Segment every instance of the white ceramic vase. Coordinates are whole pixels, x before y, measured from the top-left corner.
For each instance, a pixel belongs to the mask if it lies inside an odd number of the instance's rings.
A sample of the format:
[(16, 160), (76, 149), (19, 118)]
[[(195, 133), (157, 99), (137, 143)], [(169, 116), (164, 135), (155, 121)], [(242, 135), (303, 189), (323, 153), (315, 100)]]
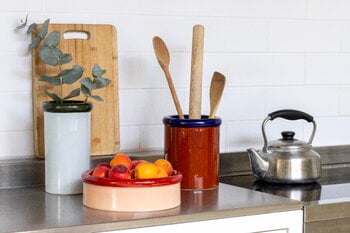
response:
[(90, 132), (91, 112), (92, 104), (88, 107), (69, 108), (64, 110), (60, 107), (51, 106), (47, 107), (44, 103), (44, 125), (45, 157), (45, 191), (54, 194), (77, 194), (82, 193), (82, 182), (81, 177), (82, 173), (90, 168)]

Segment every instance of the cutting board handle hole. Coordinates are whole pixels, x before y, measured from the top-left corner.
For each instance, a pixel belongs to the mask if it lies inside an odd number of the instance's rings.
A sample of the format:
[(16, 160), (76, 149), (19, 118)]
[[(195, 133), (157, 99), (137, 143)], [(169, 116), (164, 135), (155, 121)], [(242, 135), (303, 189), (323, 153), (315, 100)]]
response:
[(63, 33), (63, 38), (68, 40), (71, 39), (80, 39), (87, 40), (91, 37), (90, 36), (89, 32), (83, 31), (67, 31)]

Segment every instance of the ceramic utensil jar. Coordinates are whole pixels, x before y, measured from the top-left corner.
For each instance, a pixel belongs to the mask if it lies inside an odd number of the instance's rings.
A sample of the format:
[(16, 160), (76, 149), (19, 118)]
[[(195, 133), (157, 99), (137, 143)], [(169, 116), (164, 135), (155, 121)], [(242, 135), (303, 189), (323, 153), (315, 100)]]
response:
[(204, 115), (199, 119), (188, 119), (188, 115), (185, 115), (185, 119), (181, 119), (177, 116), (168, 116), (163, 118), (163, 122), (165, 127), (165, 143), (164, 148), (165, 158), (171, 162), (175, 169), (183, 174), (183, 179), (181, 185), (182, 189), (196, 190), (199, 189), (212, 189), (217, 188), (218, 184), (219, 162), (219, 142), (221, 119), (219, 118), (208, 119), (208, 116)]

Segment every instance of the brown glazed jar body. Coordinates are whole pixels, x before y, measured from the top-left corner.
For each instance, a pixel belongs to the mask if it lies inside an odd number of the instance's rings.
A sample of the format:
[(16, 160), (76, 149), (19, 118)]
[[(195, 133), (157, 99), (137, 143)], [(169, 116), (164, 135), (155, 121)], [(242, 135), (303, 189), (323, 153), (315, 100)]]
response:
[(204, 116), (200, 119), (179, 119), (178, 116), (166, 116), (163, 120), (165, 127), (165, 143), (164, 148), (165, 158), (170, 161), (176, 170), (180, 171), (183, 175), (183, 179), (181, 185), (182, 189), (196, 190), (217, 188), (218, 184), (219, 162), (220, 127), (221, 123), (221, 118), (208, 119), (208, 116)]

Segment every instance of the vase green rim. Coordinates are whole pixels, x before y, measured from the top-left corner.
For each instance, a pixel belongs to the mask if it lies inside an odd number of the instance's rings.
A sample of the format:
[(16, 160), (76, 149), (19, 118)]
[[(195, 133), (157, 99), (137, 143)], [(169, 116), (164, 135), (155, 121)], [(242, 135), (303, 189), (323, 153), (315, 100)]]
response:
[(53, 101), (49, 101), (43, 103), (42, 107), (44, 112), (63, 113), (83, 112), (89, 112), (92, 110), (93, 106), (93, 104), (89, 102), (81, 101), (65, 101), (62, 103), (57, 103)]

